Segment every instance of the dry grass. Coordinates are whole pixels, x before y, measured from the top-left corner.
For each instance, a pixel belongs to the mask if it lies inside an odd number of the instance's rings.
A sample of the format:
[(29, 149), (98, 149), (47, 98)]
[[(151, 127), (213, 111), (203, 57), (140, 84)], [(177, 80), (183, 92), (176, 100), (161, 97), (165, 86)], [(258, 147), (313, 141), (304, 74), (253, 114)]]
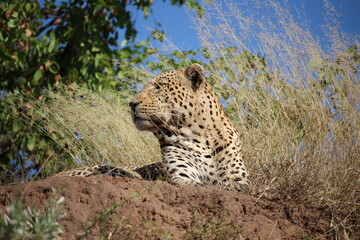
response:
[(49, 117), (43, 120), (45, 125), (51, 133), (55, 132), (61, 136), (61, 145), (66, 146), (66, 149), (72, 157), (75, 163), (82, 165), (109, 164), (127, 166), (139, 165), (156, 161), (160, 161), (161, 157), (157, 139), (148, 132), (141, 132), (136, 129), (132, 121), (129, 107), (124, 103), (130, 100), (126, 100), (117, 93), (108, 92), (104, 94), (95, 93), (87, 90), (76, 90), (75, 92), (55, 93), (49, 92), (48, 99), (45, 104), (41, 104), (41, 111)]
[[(325, 26), (327, 48), (308, 31), (301, 18), (295, 18), (282, 2), (275, 1), (253, 1), (238, 4), (232, 3), (215, 4), (207, 6), (204, 19), (193, 18), (203, 45), (206, 49), (208, 77), (216, 90), (228, 102), (227, 111), (236, 123), (242, 136), (243, 146), (247, 166), (251, 176), (254, 194), (282, 200), (285, 204), (301, 203), (324, 208), (332, 212), (335, 232), (342, 228), (349, 233), (355, 229), (359, 232), (360, 206), (360, 133), (359, 110), (360, 103), (359, 66), (359, 51), (360, 47), (357, 36), (352, 39), (340, 32), (336, 14), (328, 2), (324, 0), (326, 27)], [(137, 165), (160, 160), (160, 152), (155, 138), (150, 134), (137, 131), (131, 121), (128, 107), (114, 94), (102, 95), (84, 91), (74, 94), (83, 97), (79, 98), (58, 94), (50, 94), (52, 101), (45, 107), (52, 120), (46, 123), (55, 131), (64, 133), (69, 150), (75, 162), (81, 157), (83, 164), (108, 163), (118, 165)], [(249, 53), (264, 55), (266, 66), (263, 60)], [(353, 52), (348, 51), (349, 46), (358, 46)], [(81, 138), (77, 138), (77, 133), (81, 133)]]
[[(232, 117), (236, 121), (242, 136), (243, 148), (246, 153), (246, 163), (252, 179), (254, 193), (273, 198), (278, 198), (289, 204), (299, 202), (329, 209), (334, 215), (334, 229), (341, 227), (350, 228), (359, 226), (360, 212), (360, 132), (359, 109), (360, 104), (359, 65), (359, 42), (340, 32), (336, 13), (329, 2), (324, 1), (326, 26), (326, 49), (315, 39), (310, 31), (294, 17), (284, 3), (277, 1), (244, 1), (238, 4), (233, 3), (213, 4), (207, 7), (205, 19), (193, 18), (203, 45), (207, 50), (209, 65), (209, 78), (222, 96), (228, 97), (228, 110)], [(267, 65), (259, 58), (250, 56), (251, 52), (265, 57)], [(353, 52), (348, 51), (350, 46), (358, 46)]]

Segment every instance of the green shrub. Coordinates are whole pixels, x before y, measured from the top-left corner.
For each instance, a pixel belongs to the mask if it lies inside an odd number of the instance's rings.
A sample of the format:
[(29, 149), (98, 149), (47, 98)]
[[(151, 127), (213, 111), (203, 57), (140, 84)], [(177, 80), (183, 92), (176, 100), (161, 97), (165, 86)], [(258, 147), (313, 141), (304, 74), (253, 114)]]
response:
[[(153, 13), (149, 10), (154, 5), (153, 1), (121, 1), (117, 0), (101, 1), (61, 1), (51, 0), (39, 2), (35, 1), (19, 1), (0, 1), (0, 20), (2, 27), (0, 34), (0, 141), (0, 180), (2, 184), (31, 178), (35, 176), (45, 176), (67, 167), (72, 164), (72, 158), (66, 150), (56, 134), (48, 134), (47, 127), (38, 122), (39, 119), (34, 112), (39, 110), (35, 105), (39, 102), (43, 102), (46, 97), (45, 89), (59, 91), (65, 89), (69, 91), (77, 86), (85, 87), (99, 92), (115, 89), (129, 94), (134, 93), (134, 84), (139, 84), (142, 78), (135, 76), (138, 71), (134, 67), (143, 63), (151, 56), (157, 53), (157, 49), (149, 46), (151, 41), (162, 41), (164, 33), (156, 29), (150, 34), (148, 38), (141, 41), (135, 41), (137, 33), (133, 14), (140, 13), (146, 18)], [(175, 0), (169, 1), (169, 5), (185, 6), (195, 10), (200, 17), (203, 11), (198, 0)], [(119, 47), (118, 44), (122, 38), (123, 40)], [(56, 162), (60, 165), (51, 164)]]
[(32, 208), (28, 207), (25, 210), (20, 201), (16, 201), (11, 204), (7, 209), (7, 213), (3, 213), (0, 219), (0, 238), (12, 240), (13, 239), (60, 239), (59, 235), (63, 232), (62, 227), (58, 222), (58, 221), (65, 216), (62, 211), (61, 207), (59, 205), (65, 200), (62, 196), (58, 200), (52, 199), (47, 203), (43, 214), (39, 212), (36, 208)]

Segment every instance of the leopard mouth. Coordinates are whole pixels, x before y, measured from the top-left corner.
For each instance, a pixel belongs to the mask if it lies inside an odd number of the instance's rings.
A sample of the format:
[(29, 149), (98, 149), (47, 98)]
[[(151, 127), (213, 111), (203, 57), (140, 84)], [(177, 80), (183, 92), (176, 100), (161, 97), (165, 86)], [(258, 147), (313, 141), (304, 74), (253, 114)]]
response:
[(163, 122), (163, 121), (157, 117), (155, 116), (150, 116), (146, 118), (140, 116), (135, 112), (132, 111), (132, 115), (133, 121), (137, 129), (141, 131), (146, 131), (144, 130), (151, 131), (158, 128), (156, 127), (164, 123)]
[(132, 115), (133, 121), (135, 125), (138, 130), (143, 131), (147, 130), (153, 127), (153, 125), (150, 120), (144, 119), (140, 117), (134, 113), (132, 113)]

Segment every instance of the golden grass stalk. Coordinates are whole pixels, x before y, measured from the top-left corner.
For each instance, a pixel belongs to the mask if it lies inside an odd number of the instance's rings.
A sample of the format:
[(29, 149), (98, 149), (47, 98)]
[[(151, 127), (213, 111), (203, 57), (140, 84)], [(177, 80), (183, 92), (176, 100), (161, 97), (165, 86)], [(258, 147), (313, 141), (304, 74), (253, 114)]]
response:
[(61, 145), (66, 146), (66, 149), (72, 157), (76, 164), (83, 165), (108, 164), (122, 166), (132, 166), (144, 164), (161, 160), (160, 149), (158, 145), (157, 140), (151, 133), (137, 131), (131, 118), (130, 109), (127, 105), (122, 97), (117, 92), (107, 92), (103, 94), (92, 92), (88, 90), (77, 90), (73, 92), (58, 93), (48, 92), (49, 100), (42, 104), (41, 111), (48, 116), (44, 123), (51, 133), (55, 132), (61, 136)]
[[(303, 23), (296, 19), (287, 6), (281, 1), (247, 1), (239, 3), (225, 2), (207, 5), (204, 19), (193, 18), (197, 30), (207, 55), (209, 78), (222, 96), (227, 99), (228, 112), (236, 123), (242, 136), (243, 147), (246, 163), (252, 179), (254, 194), (280, 199), (289, 204), (302, 203), (325, 208), (332, 212), (336, 223), (346, 227), (359, 226), (360, 212), (360, 131), (359, 110), (360, 102), (359, 65), (360, 47), (357, 35), (352, 40), (340, 32), (336, 13), (329, 2), (325, 1), (327, 42), (328, 47), (324, 48)], [(265, 58), (266, 65), (261, 57)]]

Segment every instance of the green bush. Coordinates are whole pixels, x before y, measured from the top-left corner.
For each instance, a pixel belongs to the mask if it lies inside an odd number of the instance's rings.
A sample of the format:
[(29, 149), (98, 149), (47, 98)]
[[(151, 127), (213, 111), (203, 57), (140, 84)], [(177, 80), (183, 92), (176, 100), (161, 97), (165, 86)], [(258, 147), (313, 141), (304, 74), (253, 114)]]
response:
[[(151, 14), (150, 9), (153, 4), (153, 1), (124, 1), (114, 0), (83, 2), (85, 1), (64, 1), (60, 3), (54, 0), (42, 1), (44, 2), (15, 0), (0, 3), (0, 21), (2, 28), (0, 35), (0, 58), (2, 62), (0, 66), (0, 89), (6, 89), (12, 91), (17, 87), (33, 93), (38, 96), (42, 88), (57, 89), (61, 84), (84, 83), (89, 87), (99, 91), (109, 88), (120, 87), (121, 83), (117, 81), (117, 77), (122, 77), (132, 65), (142, 63), (146, 58), (155, 53), (149, 47), (150, 40), (154, 35), (145, 40), (135, 43), (137, 33), (133, 16), (134, 12), (141, 11), (145, 18)], [(202, 15), (202, 9), (197, 0), (186, 1), (182, 0), (177, 0), (169, 2), (173, 5), (181, 6), (188, 1), (188, 7), (196, 10), (198, 14)], [(116, 59), (124, 64), (120, 68), (114, 68), (109, 59)], [(118, 46), (118, 41), (123, 38), (122, 47)], [(120, 29), (124, 31), (124, 36), (119, 36)]]
[[(153, 1), (122, 1), (116, 0), (94, 1), (58, 1), (52, 0), (39, 2), (17, 0), (0, 2), (0, 24), (2, 28), (0, 34), (0, 141), (0, 179), (2, 184), (14, 181), (29, 179), (35, 176), (46, 176), (72, 164), (72, 159), (78, 157), (70, 156), (62, 140), (63, 134), (52, 134), (50, 128), (42, 124), (40, 120), (47, 119), (48, 115), (38, 116), (41, 111), (41, 104), (47, 101), (46, 90), (63, 91), (71, 91), (76, 88), (85, 88), (100, 92), (104, 92), (115, 89), (127, 94), (134, 94), (136, 85), (142, 82), (144, 78), (135, 66), (145, 62), (149, 57), (158, 53), (158, 49), (150, 47), (151, 40), (163, 41), (164, 33), (157, 29), (152, 32), (148, 38), (135, 43), (137, 32), (134, 26), (135, 21), (132, 15), (138, 11), (148, 18)], [(187, 1), (187, 6), (201, 15), (203, 11), (197, 0), (186, 1), (182, 0), (168, 1), (172, 5), (183, 6)], [(152, 65), (149, 60), (148, 65), (156, 69), (158, 65)], [(124, 36), (118, 36), (122, 29)], [(53, 162), (61, 163), (57, 167)], [(117, 43), (122, 39), (121, 46)], [(173, 65), (178, 64), (173, 60)]]
[(20, 201), (16, 201), (11, 204), (7, 209), (7, 213), (2, 213), (2, 216), (0, 218), (0, 238), (3, 239), (13, 240), (22, 239), (58, 239), (61, 237), (59, 235), (63, 232), (62, 227), (58, 222), (58, 221), (65, 216), (62, 211), (61, 207), (59, 205), (65, 200), (62, 196), (58, 200), (52, 199), (45, 205), (45, 209), (43, 214), (39, 212), (36, 208), (32, 208), (28, 207), (25, 210)]

